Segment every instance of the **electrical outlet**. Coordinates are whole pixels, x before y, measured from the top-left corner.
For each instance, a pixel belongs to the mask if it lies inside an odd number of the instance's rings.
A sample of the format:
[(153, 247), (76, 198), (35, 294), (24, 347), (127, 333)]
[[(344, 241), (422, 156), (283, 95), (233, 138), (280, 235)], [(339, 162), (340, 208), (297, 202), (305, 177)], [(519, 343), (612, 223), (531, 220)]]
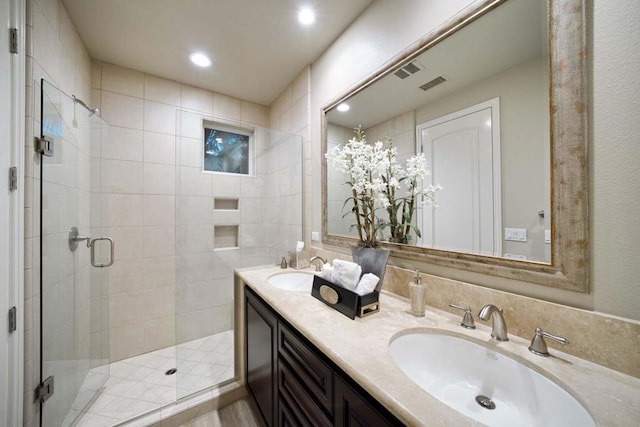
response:
[(320, 233), (316, 231), (312, 231), (311, 236), (311, 240), (314, 241), (320, 241)]
[(527, 241), (527, 230), (518, 228), (505, 228), (504, 233), (504, 239), (508, 241), (512, 241), (525, 242)]

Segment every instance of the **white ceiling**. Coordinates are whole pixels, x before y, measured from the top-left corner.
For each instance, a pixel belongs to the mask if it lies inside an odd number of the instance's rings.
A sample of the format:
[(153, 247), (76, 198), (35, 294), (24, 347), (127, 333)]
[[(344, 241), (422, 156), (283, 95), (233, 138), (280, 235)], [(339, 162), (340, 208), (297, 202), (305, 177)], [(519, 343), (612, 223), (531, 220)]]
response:
[[(276, 98), (306, 65), (314, 61), (373, 0), (108, 0), (62, 0), (69, 14), (92, 58), (216, 91), (247, 100), (268, 105)], [(316, 23), (309, 27), (302, 27), (297, 20), (297, 11), (308, 4), (316, 11)], [(187, 58), (192, 51), (200, 51), (209, 55), (214, 64), (205, 69), (194, 67)]]

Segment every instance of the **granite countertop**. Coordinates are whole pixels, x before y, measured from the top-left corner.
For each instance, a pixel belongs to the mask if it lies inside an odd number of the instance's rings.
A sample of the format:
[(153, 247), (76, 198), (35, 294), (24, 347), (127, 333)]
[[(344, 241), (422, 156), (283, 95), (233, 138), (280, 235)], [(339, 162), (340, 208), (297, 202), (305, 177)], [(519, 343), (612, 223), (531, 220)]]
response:
[[(407, 299), (383, 291), (380, 297), (381, 311), (368, 317), (352, 320), (329, 307), (306, 293), (283, 290), (267, 284), (268, 277), (285, 271), (276, 266), (235, 271), (239, 278), (271, 305), (273, 309), (297, 329), (391, 412), (408, 425), (482, 425), (451, 408), (426, 392), (406, 376), (393, 361), (388, 351), (390, 340), (409, 329), (418, 330), (437, 329), (441, 332), (463, 336), (492, 348), (513, 358), (552, 379), (575, 397), (588, 411), (598, 426), (620, 426), (635, 425), (640, 416), (640, 379), (601, 366), (552, 349), (552, 357), (545, 358), (534, 355), (528, 351), (529, 341), (513, 335), (508, 342), (498, 342), (490, 338), (490, 328), (478, 322), (475, 331), (460, 327), (461, 317), (427, 306), (426, 316), (418, 319), (408, 313), (409, 303)], [(312, 269), (298, 270), (289, 269), (290, 273), (304, 271), (312, 273)]]

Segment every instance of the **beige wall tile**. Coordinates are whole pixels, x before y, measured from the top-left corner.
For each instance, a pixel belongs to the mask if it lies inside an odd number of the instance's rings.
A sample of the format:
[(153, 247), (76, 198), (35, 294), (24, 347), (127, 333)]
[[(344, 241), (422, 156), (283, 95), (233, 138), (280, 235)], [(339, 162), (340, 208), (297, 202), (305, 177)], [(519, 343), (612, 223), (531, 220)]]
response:
[(176, 324), (175, 316), (173, 313), (171, 315), (151, 320), (146, 320), (144, 324), (145, 334), (145, 351), (147, 352), (156, 350), (160, 348), (164, 348), (175, 345), (176, 341), (175, 322)]
[(139, 130), (125, 128), (114, 126), (109, 127), (109, 134), (104, 143), (100, 144), (101, 154), (104, 159), (126, 160), (133, 161), (142, 161), (143, 157), (143, 133)]
[(144, 346), (145, 334), (144, 324), (140, 323), (110, 329), (110, 360), (111, 362), (120, 360), (137, 355), (142, 354), (145, 350)]
[(262, 126), (266, 126), (266, 107), (262, 105), (247, 101), (242, 100), (241, 103), (241, 121), (246, 122), (253, 123)]
[(171, 225), (175, 224), (175, 214), (176, 210), (175, 201), (175, 195), (143, 195), (143, 217), (142, 221), (144, 226)]
[(175, 164), (176, 151), (175, 142), (177, 138), (173, 135), (158, 133), (148, 132), (144, 131), (144, 162), (166, 164), (171, 165)]
[(91, 61), (91, 69), (90, 73), (91, 77), (91, 88), (100, 89), (102, 88), (102, 63), (95, 61)]
[(143, 130), (143, 101), (142, 99), (105, 91), (102, 92), (101, 117), (111, 125), (133, 129)]
[[(50, 83), (58, 81), (59, 73), (59, 63), (60, 41), (58, 37), (52, 35), (58, 35), (58, 27), (57, 6), (46, 9), (46, 2), (44, 10), (42, 8), (43, 4), (37, 4), (33, 9), (33, 17), (34, 25), (32, 33), (33, 37), (33, 56), (35, 60), (40, 66), (42, 71), (46, 70), (47, 79)], [(55, 17), (50, 16), (48, 20), (46, 16), (47, 12), (51, 14), (55, 13)], [(38, 79), (40, 76), (34, 73), (34, 78)]]
[(112, 295), (137, 292), (143, 290), (143, 261), (139, 258), (127, 259), (120, 260), (109, 267), (108, 283), (109, 287), (109, 294)]
[(143, 98), (144, 88), (144, 73), (115, 65), (106, 63), (102, 67), (102, 89), (107, 91), (139, 98)]
[(183, 137), (192, 138), (200, 140), (203, 139), (204, 134), (203, 127), (203, 116), (197, 113), (184, 111), (181, 111), (179, 115), (180, 116), (179, 120), (180, 126), (179, 132), (179, 136)]
[(49, 24), (54, 32), (53, 34), (58, 35), (59, 29), (59, 10), (61, 6), (59, 0), (31, 0), (32, 6), (40, 10), (43, 15), (47, 20)]
[(174, 81), (151, 75), (145, 73), (144, 80), (144, 96), (145, 100), (155, 101), (176, 106), (181, 106), (181, 85)]
[(107, 217), (102, 219), (112, 227), (133, 226), (138, 226), (142, 225), (142, 195), (134, 194), (115, 194), (114, 193), (105, 195), (107, 206)]
[(215, 319), (215, 315), (211, 309), (202, 309), (204, 310), (191, 311), (183, 313), (179, 312), (176, 321), (176, 330), (178, 343), (192, 340), (204, 336), (212, 334), (215, 329), (214, 323)]
[(179, 191), (181, 195), (190, 196), (188, 195), (212, 196), (213, 180), (213, 174), (207, 173), (203, 173), (200, 168), (186, 167), (180, 167), (179, 185)]
[(111, 295), (109, 299), (109, 306), (110, 324), (112, 329), (131, 325), (135, 325), (139, 323), (139, 313), (141, 313), (143, 309), (143, 292), (139, 292)]
[(102, 168), (93, 168), (101, 172), (101, 183), (103, 191), (111, 193), (142, 193), (143, 187), (143, 171), (142, 164), (138, 162), (134, 162), (117, 160), (110, 160), (106, 159), (102, 161)]
[(240, 222), (244, 224), (249, 223), (262, 223), (264, 218), (265, 206), (265, 199), (257, 198), (241, 198), (240, 201)]
[(143, 248), (142, 239), (142, 227), (113, 227), (106, 230), (108, 234), (116, 243), (114, 258), (116, 262), (125, 259), (132, 259), (141, 257)]
[(177, 107), (152, 101), (144, 100), (144, 130), (147, 131), (174, 135), (176, 127), (176, 108)]
[(198, 168), (202, 169), (203, 165), (204, 147), (203, 139), (184, 138), (180, 138), (180, 165)]
[(241, 182), (242, 176), (237, 176), (225, 174), (213, 174), (213, 195), (216, 197), (237, 197), (241, 192)]
[[(239, 212), (230, 210), (229, 211), (221, 210), (214, 210), (210, 216), (212, 218), (212, 222), (216, 225), (238, 225), (243, 221), (241, 220), (243, 208), (241, 206)], [(240, 215), (238, 214), (240, 211)]]
[(210, 115), (213, 113), (212, 107), (213, 105), (213, 95), (210, 91), (187, 85), (181, 85), (181, 107), (184, 109), (195, 110)]
[(213, 224), (214, 208), (214, 199), (209, 196), (178, 196), (178, 205), (176, 210), (177, 214), (177, 224), (187, 225), (206, 224)]
[(177, 231), (176, 242), (176, 249), (179, 254), (190, 254), (202, 252), (211, 252), (214, 248), (214, 238), (213, 225), (179, 225), (175, 227)]
[(291, 100), (294, 102), (310, 92), (309, 83), (309, 73), (310, 65), (304, 68), (290, 85), (291, 89)]
[(143, 257), (151, 257), (173, 255), (176, 253), (176, 229), (172, 226), (148, 226), (143, 228)]
[(239, 99), (231, 97), (226, 95), (215, 93), (213, 100), (213, 112), (214, 116), (227, 118), (232, 120), (241, 121), (241, 102)]
[(176, 258), (173, 256), (161, 256), (159, 257), (143, 258), (143, 285), (144, 289), (149, 289), (168, 286), (175, 286), (176, 264)]
[(176, 290), (172, 285), (167, 287), (148, 289), (144, 290), (143, 295), (143, 317), (144, 321), (165, 317), (175, 313)]
[(144, 194), (175, 194), (175, 167), (170, 165), (154, 164), (144, 163)]

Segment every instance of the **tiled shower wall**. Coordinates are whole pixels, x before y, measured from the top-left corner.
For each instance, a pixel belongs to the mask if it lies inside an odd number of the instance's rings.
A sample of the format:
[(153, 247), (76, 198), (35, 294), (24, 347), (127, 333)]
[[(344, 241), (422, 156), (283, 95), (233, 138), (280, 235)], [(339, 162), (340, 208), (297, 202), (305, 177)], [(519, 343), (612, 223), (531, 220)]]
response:
[(25, 324), (24, 413), (23, 422), (25, 426), (38, 426), (39, 405), (33, 404), (33, 391), (39, 382), (40, 348), (40, 316), (39, 309), (41, 297), (39, 289), (39, 254), (40, 238), (39, 234), (40, 214), (40, 156), (33, 151), (33, 136), (39, 135), (40, 123), (40, 78), (45, 79), (68, 94), (73, 94), (82, 99), (88, 100), (90, 95), (90, 58), (72, 23), (61, 1), (57, 0), (26, 0), (26, 78), (25, 179), (25, 231), (24, 314)]
[[(311, 237), (311, 159), (310, 116), (311, 112), (310, 105), (310, 90), (311, 66), (306, 66), (269, 107), (268, 114), (268, 122), (269, 128), (300, 136), (303, 144), (302, 151), (302, 182), (300, 186), (302, 190), (302, 238), (309, 248)], [(278, 213), (273, 212), (270, 216)]]
[[(198, 338), (231, 327), (232, 287), (231, 264), (210, 255), (213, 249), (214, 199), (218, 197), (239, 197), (247, 185), (242, 181), (250, 178), (202, 173), (200, 159), (202, 152), (202, 117), (211, 117), (258, 126), (266, 125), (266, 107), (253, 103), (110, 64), (94, 62), (91, 67), (92, 105), (100, 105), (102, 116), (110, 125), (111, 142), (102, 147), (102, 183), (109, 211), (106, 215), (110, 222), (109, 235), (117, 242), (116, 261), (110, 272), (110, 323), (111, 361), (117, 360), (175, 344), (176, 338), (180, 341)], [(176, 276), (180, 281), (180, 288), (176, 290)], [(176, 260), (176, 247), (181, 258)], [(176, 237), (176, 223), (179, 231)]]

